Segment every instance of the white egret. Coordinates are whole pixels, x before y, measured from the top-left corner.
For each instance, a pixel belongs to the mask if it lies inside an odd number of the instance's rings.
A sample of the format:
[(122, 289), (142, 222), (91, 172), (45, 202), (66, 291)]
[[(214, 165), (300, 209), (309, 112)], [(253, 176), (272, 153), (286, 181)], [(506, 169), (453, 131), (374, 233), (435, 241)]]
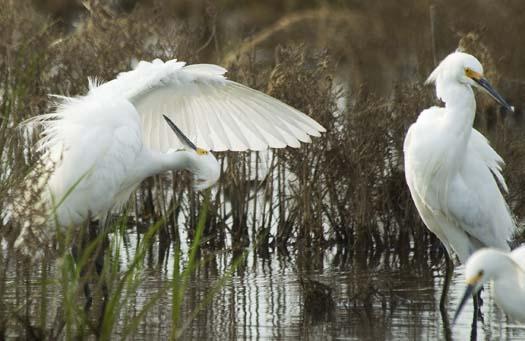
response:
[(433, 107), (423, 111), (409, 129), (404, 142), (405, 174), (412, 198), (424, 223), (443, 243), (450, 255), (453, 251), (458, 256), (461, 262), (465, 262), (472, 253), (481, 247), (493, 247), (503, 250), (509, 250), (508, 241), (515, 229), (515, 224), (508, 207), (498, 186), (498, 181), (503, 189), (507, 189), (501, 170), (502, 159), (491, 147), (483, 135), (473, 128), (476, 104), (472, 87), (477, 87), (486, 91), (499, 103), (510, 110), (514, 110), (492, 87), (483, 76), (483, 68), (476, 58), (465, 53), (456, 52), (447, 56), (431, 74), (427, 82), (435, 82), (437, 95), (445, 104), (445, 107)]
[(469, 258), (465, 266), (465, 276), (467, 287), (454, 318), (454, 324), (458, 317), (465, 303), (471, 294), (477, 293), (485, 282), (491, 281), (494, 294), (494, 298), (498, 306), (508, 315), (513, 319), (521, 322), (525, 322), (525, 246), (521, 246), (510, 253), (503, 252), (499, 250), (488, 248), (477, 251)]
[(53, 170), (47, 182), (44, 200), (59, 203), (56, 208), (56, 218), (60, 226), (79, 225), (89, 218), (102, 218), (113, 208), (126, 202), (130, 195), (145, 178), (168, 170), (187, 169), (193, 173), (197, 189), (207, 188), (215, 183), (219, 176), (219, 164), (210, 151), (226, 151), (262, 150), (268, 148), (299, 147), (301, 142), (310, 143), (310, 136), (318, 136), (326, 130), (311, 118), (295, 109), (265, 94), (224, 78), (225, 69), (217, 65), (203, 64), (188, 65), (174, 60), (164, 62), (158, 59), (151, 62), (141, 61), (134, 70), (122, 73), (115, 79), (103, 84), (90, 80), (90, 88), (87, 95), (73, 98), (59, 97), (56, 112), (35, 117), (30, 121), (43, 124), (43, 136), (39, 143), (45, 164), (53, 164)]
[[(484, 90), (500, 104), (509, 110), (514, 110), (494, 89), (483, 76), (483, 67), (475, 57), (461, 52), (454, 52), (446, 57), (429, 76), (427, 83), (435, 83), (437, 96), (445, 103), (444, 107), (432, 107), (421, 112), (417, 120), (409, 129), (404, 142), (405, 172), (406, 179), (412, 198), (419, 213), (427, 228), (439, 238), (449, 254), (455, 253), (463, 264), (472, 253), (483, 247), (492, 247), (503, 250), (509, 251), (508, 241), (515, 230), (515, 223), (498, 185), (506, 191), (507, 187), (501, 172), (502, 159), (491, 147), (484, 136), (473, 128), (476, 106), (473, 87)], [(443, 310), (447, 288), (446, 283), (440, 304)], [(447, 259), (447, 280), (449, 277), (449, 261)]]

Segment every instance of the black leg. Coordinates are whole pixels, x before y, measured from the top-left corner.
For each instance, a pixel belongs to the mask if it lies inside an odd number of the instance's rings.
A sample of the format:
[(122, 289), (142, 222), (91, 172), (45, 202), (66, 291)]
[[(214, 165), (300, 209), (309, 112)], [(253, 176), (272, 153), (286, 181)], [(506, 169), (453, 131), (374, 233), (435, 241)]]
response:
[(454, 270), (454, 266), (452, 261), (447, 252), (445, 252), (445, 279), (443, 289), (440, 300), (440, 310), (442, 311), (446, 311), (446, 305), (448, 293), (450, 285)]
[(482, 287), (477, 293), (473, 295), (473, 317), (471, 333), (471, 340), (476, 340), (477, 336), (477, 322), (480, 321), (483, 325), (484, 321), (483, 314), (482, 315), (481, 308), (483, 304), (483, 301), (481, 297), (481, 293), (484, 289)]
[(104, 301), (107, 301), (108, 297), (108, 290), (106, 282), (103, 276), (104, 261), (105, 253), (105, 249), (109, 242), (106, 235), (103, 241), (101, 247), (97, 249), (97, 252), (95, 260), (95, 268), (100, 281), (101, 281), (101, 288), (103, 296)]
[(474, 294), (473, 297), (473, 318), (471, 328), (471, 335), (470, 340), (473, 341), (477, 340), (477, 323), (478, 319), (479, 305), (478, 298), (479, 298), (478, 294)]
[[(484, 289), (483, 286), (478, 292), (478, 293), (474, 295), (474, 296), (477, 301), (477, 318), (482, 324), (484, 323), (484, 319), (483, 314), (481, 309), (483, 305), (483, 299), (481, 298), (481, 294)], [(475, 311), (476, 313), (476, 310)]]
[[(106, 306), (109, 298), (109, 292), (107, 284), (103, 273), (104, 267), (105, 251), (109, 244), (109, 240), (107, 235), (104, 235), (95, 249), (93, 257), (95, 270), (98, 278), (98, 282), (97, 286), (101, 291), (102, 296), (101, 303), (99, 309), (100, 317), (96, 326), (95, 335), (100, 336), (102, 331), (102, 327), (103, 317), (105, 313)], [(92, 226), (90, 233), (90, 237), (91, 241), (96, 240), (100, 233), (105, 233), (105, 225), (101, 222), (96, 226)]]
[(443, 328), (445, 340), (452, 340), (452, 334), (450, 326), (450, 322), (448, 316), (446, 306), (448, 293), (453, 273), (453, 263), (449, 256), (447, 252), (445, 252), (445, 278), (444, 285), (441, 296), (440, 301), (440, 311), (442, 319), (443, 324)]
[[(75, 240), (72, 244), (71, 249), (72, 256), (74, 261), (77, 265), (80, 260), (81, 256), (86, 244), (84, 231), (81, 230), (80, 237)], [(93, 299), (90, 287), (88, 281), (84, 278), (87, 272), (85, 267), (80, 268), (80, 277), (81, 281), (84, 281), (83, 288), (84, 295), (86, 300), (84, 307), (86, 313), (91, 307)]]

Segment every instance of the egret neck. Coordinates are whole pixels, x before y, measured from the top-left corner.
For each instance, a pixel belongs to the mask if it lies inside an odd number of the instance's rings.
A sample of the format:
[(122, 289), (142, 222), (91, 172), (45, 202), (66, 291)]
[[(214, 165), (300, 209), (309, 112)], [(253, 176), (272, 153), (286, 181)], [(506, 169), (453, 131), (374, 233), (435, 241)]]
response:
[[(456, 160), (462, 160), (467, 151), (467, 147), (471, 136), (473, 124), (475, 116), (476, 106), (475, 97), (472, 89), (470, 85), (460, 83), (456, 81), (448, 81), (440, 82), (438, 79), (437, 86), (439, 96), (445, 103), (445, 112), (442, 123), (442, 127), (444, 136), (448, 141), (447, 146), (454, 146), (453, 150), (449, 148), (446, 152), (449, 156), (448, 159), (451, 160), (450, 165), (457, 170), (462, 164)], [(450, 141), (457, 141), (457, 143), (450, 144)], [(445, 83), (443, 87), (440, 87), (441, 83)]]
[(441, 98), (445, 104), (445, 126), (451, 133), (461, 135), (468, 141), (471, 133), (475, 116), (476, 104), (473, 91), (470, 85), (466, 84), (462, 84), (456, 81), (451, 82), (446, 82), (445, 86), (445, 90), (439, 92)]
[(151, 161), (148, 165), (144, 165), (146, 177), (172, 170), (185, 169), (190, 169), (192, 162), (194, 159), (193, 155), (194, 153), (190, 151), (182, 150), (173, 151), (173, 152), (164, 153), (154, 150), (150, 150), (148, 149), (146, 153), (148, 154)]

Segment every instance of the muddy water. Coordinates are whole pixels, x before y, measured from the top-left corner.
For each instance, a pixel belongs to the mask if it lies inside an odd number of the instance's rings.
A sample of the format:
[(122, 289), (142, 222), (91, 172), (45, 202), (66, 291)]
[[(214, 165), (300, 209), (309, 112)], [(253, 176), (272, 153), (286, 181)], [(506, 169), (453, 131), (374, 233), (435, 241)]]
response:
[[(328, 250), (313, 257), (296, 254), (270, 254), (263, 257), (254, 251), (248, 252), (246, 258), (210, 300), (205, 300), (226, 270), (230, 268), (230, 258), (225, 254), (212, 257), (202, 252), (210, 261), (195, 271), (184, 294), (183, 315), (184, 339), (207, 339), (294, 340), (298, 339), (323, 340), (431, 340), (442, 339), (465, 340), (471, 338), (472, 306), (468, 305), (451, 332), (445, 327), (448, 323), (439, 311), (439, 301), (444, 279), (440, 265), (414, 263), (401, 269), (385, 259), (368, 266), (355, 260), (341, 264), (335, 251)], [(16, 262), (12, 262), (1, 285), (5, 285), (4, 308), (18, 308), (9, 310), (41, 319), (44, 314), (49, 326), (56, 317), (56, 308), (62, 306), (61, 290), (54, 281), (56, 276), (55, 263), (33, 269)], [(477, 340), (525, 340), (525, 327), (512, 324), (495, 305), (489, 289), (484, 291), (484, 323), (478, 325)], [(173, 264), (170, 257), (162, 266), (157, 266), (153, 253), (140, 283), (122, 314), (138, 313), (150, 298), (171, 282)], [(168, 339), (171, 328), (171, 292), (167, 291), (141, 322), (132, 339)], [(462, 293), (462, 267), (457, 267), (452, 281), (446, 315), (452, 316)], [(125, 322), (123, 314), (114, 329), (115, 337), (121, 333)], [(8, 338), (27, 336), (18, 328), (7, 333)], [(121, 262), (124, 268), (129, 250), (124, 250)], [(42, 287), (42, 276), (47, 277), (48, 287)], [(78, 304), (83, 304), (84, 298), (79, 294)], [(8, 317), (9, 324), (14, 327), (14, 319)], [(200, 305), (202, 309), (195, 314)]]

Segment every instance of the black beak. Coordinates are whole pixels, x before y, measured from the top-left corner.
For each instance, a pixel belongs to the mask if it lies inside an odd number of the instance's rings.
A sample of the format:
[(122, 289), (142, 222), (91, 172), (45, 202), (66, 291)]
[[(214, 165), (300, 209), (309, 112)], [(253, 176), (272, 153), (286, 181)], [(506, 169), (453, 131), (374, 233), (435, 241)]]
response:
[(514, 107), (509, 104), (491, 85), (485, 78), (471, 78), (483, 89), (494, 99), (501, 105), (511, 112), (514, 112)]
[(164, 118), (170, 127), (175, 133), (182, 144), (186, 147), (190, 148), (197, 151), (197, 147), (188, 138), (170, 119), (170, 118), (165, 115), (163, 115)]
[(454, 325), (460, 313), (468, 299), (472, 296), (472, 293), (474, 289), (474, 285), (470, 284), (467, 287), (456, 312), (453, 319), (452, 325)]

